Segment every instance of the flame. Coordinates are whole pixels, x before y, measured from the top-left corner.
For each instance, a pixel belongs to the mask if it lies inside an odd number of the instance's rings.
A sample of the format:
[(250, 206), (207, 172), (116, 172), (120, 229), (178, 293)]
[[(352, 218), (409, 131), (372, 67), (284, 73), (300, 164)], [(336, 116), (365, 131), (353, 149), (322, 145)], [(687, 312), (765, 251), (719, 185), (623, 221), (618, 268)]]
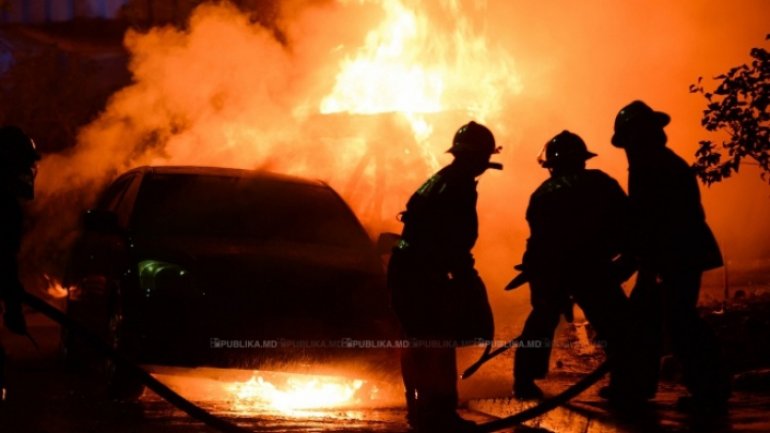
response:
[(47, 294), (55, 299), (62, 299), (67, 297), (68, 291), (69, 290), (65, 289), (57, 279), (49, 277), (50, 276), (43, 274), (44, 277), (48, 283), (48, 286), (46, 290)]
[[(420, 178), (441, 166), (437, 158), (449, 145), (449, 139), (456, 128), (470, 119), (486, 122), (503, 112), (505, 99), (521, 92), (522, 85), (511, 56), (501, 48), (489, 46), (485, 37), (476, 30), (470, 19), (473, 11), (462, 10), (458, 1), (442, 1), (434, 4), (404, 0), (358, 0), (359, 3), (374, 3), (383, 9), (384, 17), (378, 26), (367, 33), (364, 43), (341, 61), (333, 89), (319, 103), (320, 114), (346, 113), (360, 115), (392, 114), (405, 122), (413, 138), (413, 145), (400, 138), (394, 140), (402, 143), (400, 149), (392, 150), (393, 138), (374, 140), (368, 137), (359, 148), (349, 148), (340, 152), (349, 157), (361, 153), (372, 158), (363, 177), (359, 191), (341, 191), (370, 229), (384, 223), (402, 208), (404, 192), (413, 188), (417, 181), (406, 177), (399, 179), (385, 179), (384, 173), (415, 171), (404, 168), (412, 161), (419, 161), (426, 170), (415, 177)], [(383, 196), (386, 192), (399, 199), (394, 202), (385, 202)], [(447, 131), (447, 119), (458, 119)], [(431, 139), (436, 131), (441, 131), (436, 140)]]
[(228, 390), (233, 398), (232, 408), (239, 412), (249, 412), (274, 410), (286, 413), (296, 414), (300, 411), (311, 409), (325, 409), (347, 407), (351, 407), (377, 398), (378, 390), (376, 386), (368, 386), (364, 380), (325, 376), (292, 374), (281, 384), (270, 382), (261, 375), (254, 374), (248, 381), (229, 385)]
[(377, 28), (369, 32), (362, 47), (357, 50), (356, 56), (343, 59), (333, 90), (320, 103), (320, 113), (334, 113), (343, 112), (361, 114), (393, 112), (401, 113), (410, 122), (415, 138), (424, 142), (433, 132), (432, 126), (422, 114), (460, 110), (481, 121), (502, 110), (504, 98), (521, 91), (521, 82), (513, 67), (513, 60), (505, 51), (488, 47), (486, 39), (475, 32), (466, 14), (462, 13), (456, 1), (442, 2), (444, 12), (449, 14), (449, 28), (443, 28), (423, 10), (409, 7), (401, 0), (379, 0), (386, 17)]

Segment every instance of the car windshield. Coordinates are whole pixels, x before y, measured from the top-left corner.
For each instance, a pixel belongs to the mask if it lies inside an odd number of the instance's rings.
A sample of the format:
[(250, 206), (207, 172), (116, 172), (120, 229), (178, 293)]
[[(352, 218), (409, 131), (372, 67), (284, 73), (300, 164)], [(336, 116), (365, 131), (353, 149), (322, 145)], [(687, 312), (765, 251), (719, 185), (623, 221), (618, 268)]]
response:
[(244, 177), (188, 174), (156, 174), (147, 175), (143, 182), (137, 198), (131, 226), (136, 233), (148, 235), (216, 237), (287, 241), (348, 247), (360, 247), (369, 241), (367, 235), (344, 202), (328, 187), (255, 176)]

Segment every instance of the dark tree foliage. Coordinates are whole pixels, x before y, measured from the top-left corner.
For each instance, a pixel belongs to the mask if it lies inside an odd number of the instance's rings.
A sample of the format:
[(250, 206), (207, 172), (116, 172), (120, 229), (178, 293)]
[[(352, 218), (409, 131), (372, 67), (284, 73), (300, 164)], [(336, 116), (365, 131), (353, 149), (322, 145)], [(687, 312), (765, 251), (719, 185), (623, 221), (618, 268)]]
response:
[[(770, 104), (770, 54), (765, 48), (753, 48), (750, 53), (752, 60), (750, 64), (745, 64), (732, 68), (726, 73), (714, 78), (720, 82), (712, 93), (704, 89), (701, 76), (696, 84), (690, 85), (690, 93), (701, 93), (708, 102), (701, 123), (708, 131), (722, 133), (727, 137), (718, 145), (711, 140), (702, 140), (696, 155), (698, 159), (694, 166), (699, 177), (708, 185), (722, 180), (739, 171), (741, 163), (759, 165), (762, 179), (770, 182), (770, 114), (767, 109)], [(765, 39), (770, 40), (770, 33)]]

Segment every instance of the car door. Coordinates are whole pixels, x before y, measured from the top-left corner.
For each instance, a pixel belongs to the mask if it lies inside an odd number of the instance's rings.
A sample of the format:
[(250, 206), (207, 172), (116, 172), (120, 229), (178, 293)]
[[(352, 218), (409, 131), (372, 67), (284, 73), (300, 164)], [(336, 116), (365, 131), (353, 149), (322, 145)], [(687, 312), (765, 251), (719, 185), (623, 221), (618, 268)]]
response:
[[(68, 314), (95, 330), (101, 330), (107, 319), (110, 288), (123, 279), (130, 268), (129, 251), (130, 240), (127, 227), (133, 202), (141, 180), (141, 173), (133, 172), (117, 178), (100, 196), (95, 207), (87, 212), (84, 218), (82, 233), (73, 246), (67, 271), (66, 282), (69, 288), (67, 302)], [(100, 223), (93, 222), (101, 219)]]

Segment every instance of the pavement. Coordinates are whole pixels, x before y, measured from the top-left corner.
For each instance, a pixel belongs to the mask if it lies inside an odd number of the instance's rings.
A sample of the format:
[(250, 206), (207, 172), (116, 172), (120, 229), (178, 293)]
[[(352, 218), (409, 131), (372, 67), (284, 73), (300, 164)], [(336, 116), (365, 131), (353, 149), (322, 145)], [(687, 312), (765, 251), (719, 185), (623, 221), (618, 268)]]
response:
[[(692, 414), (684, 413), (676, 409), (676, 400), (687, 392), (680, 386), (672, 384), (661, 384), (658, 394), (648, 406), (634, 411), (614, 409), (596, 394), (599, 388), (607, 382), (602, 381), (568, 403), (528, 422), (524, 425), (538, 431), (573, 433), (680, 432), (770, 432), (770, 393), (752, 393), (740, 391), (735, 392), (731, 398), (728, 413), (724, 415), (714, 414)], [(507, 395), (496, 398), (473, 399), (467, 403), (468, 409), (499, 418), (510, 416), (536, 404), (536, 401), (520, 401)], [(565, 389), (580, 377), (572, 375), (557, 375), (543, 382), (543, 387), (547, 396), (552, 396)]]
[[(0, 405), (0, 433), (213, 433), (217, 431), (192, 418), (148, 390), (136, 401), (120, 401), (109, 398), (98, 365), (76, 368), (64, 365), (60, 355), (60, 327), (38, 313), (26, 311), (28, 327), (38, 344), (38, 348), (25, 337), (13, 335), (0, 326), (0, 338), (9, 354), (7, 370), (8, 399)], [(240, 410), (234, 408), (231, 394), (223, 393), (224, 387), (242, 379), (243, 370), (169, 368), (148, 366), (156, 378), (206, 410), (247, 430), (257, 432), (379, 432), (388, 433), (409, 431), (402, 401), (403, 393), (399, 380), (379, 384), (381, 393), (386, 393), (391, 397), (374, 405), (346, 408), (286, 412), (265, 410)], [(467, 409), (461, 409), (462, 416), (480, 423), (492, 420), (494, 417)], [(266, 372), (275, 376), (283, 373)]]
[[(66, 368), (59, 358), (59, 327), (40, 315), (28, 312), (29, 328), (41, 347), (36, 349), (26, 338), (12, 335), (0, 328), (0, 336), (10, 355), (8, 370), (9, 400), (0, 406), (0, 433), (88, 433), (92, 432), (139, 433), (215, 433), (212, 429), (191, 418), (150, 392), (146, 392), (138, 402), (115, 401), (107, 398), (102, 382), (96, 372)], [(762, 380), (767, 375), (761, 375), (733, 394), (728, 414), (724, 416), (691, 416), (676, 410), (675, 401), (685, 391), (676, 384), (662, 383), (657, 398), (646, 408), (633, 412), (615, 410), (595, 394), (604, 380), (563, 406), (507, 431), (576, 433), (611, 432), (770, 432), (770, 392)], [(278, 413), (246, 413), (234, 411), (227, 400), (213, 398), (209, 391), (195, 395), (193, 383), (181, 374), (179, 384), (170, 383), (163, 375), (155, 376), (208, 410), (252, 431), (259, 432), (408, 432), (403, 405), (397, 403), (379, 407), (309, 412), (290, 415)], [(517, 401), (509, 396), (511, 352), (507, 352), (487, 365), (474, 377), (459, 384), (464, 407), (459, 411), (463, 417), (482, 423), (514, 414), (537, 403)], [(553, 396), (570, 386), (600, 361), (593, 353), (569, 357), (558, 349), (555, 353), (553, 373), (540, 384), (548, 395)], [(459, 351), (458, 366), (462, 369), (474, 361), (481, 349), (472, 348)], [(744, 391), (753, 387), (755, 392)]]

